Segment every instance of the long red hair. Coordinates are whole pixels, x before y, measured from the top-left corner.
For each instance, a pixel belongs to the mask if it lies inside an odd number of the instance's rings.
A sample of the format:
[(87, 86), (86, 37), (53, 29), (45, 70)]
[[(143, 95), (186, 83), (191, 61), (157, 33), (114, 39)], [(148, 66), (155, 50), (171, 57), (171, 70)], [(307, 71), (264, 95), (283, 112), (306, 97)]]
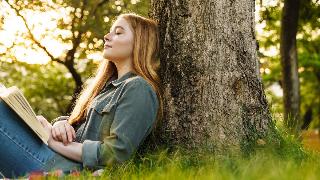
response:
[[(159, 52), (159, 36), (158, 25), (154, 20), (143, 17), (135, 14), (130, 13), (128, 14), (123, 14), (117, 17), (119, 18), (123, 18), (129, 23), (132, 28), (134, 36), (134, 42), (132, 55), (133, 57), (133, 68), (136, 74), (144, 78), (152, 87), (156, 93), (159, 101), (159, 107), (157, 115), (157, 121), (162, 118), (163, 108), (162, 92), (160, 84), (160, 79), (158, 73), (160, 67)], [(87, 83), (77, 99), (76, 104), (72, 112), (68, 121), (71, 124), (78, 122), (85, 119), (86, 112), (95, 96), (97, 96), (99, 92), (107, 81), (114, 73), (118, 73), (116, 67), (114, 63), (106, 59), (100, 63), (100, 64), (93, 79), (90, 83)]]

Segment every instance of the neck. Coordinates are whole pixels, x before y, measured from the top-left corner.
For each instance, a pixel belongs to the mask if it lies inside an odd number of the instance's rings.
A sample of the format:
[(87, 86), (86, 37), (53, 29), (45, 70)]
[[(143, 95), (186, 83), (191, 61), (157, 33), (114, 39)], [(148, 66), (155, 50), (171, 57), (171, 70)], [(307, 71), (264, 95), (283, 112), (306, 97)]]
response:
[(125, 74), (131, 71), (133, 71), (133, 66), (131, 62), (133, 61), (131, 60), (126, 60), (128, 61), (115, 62), (115, 65), (117, 69), (118, 79), (122, 77)]

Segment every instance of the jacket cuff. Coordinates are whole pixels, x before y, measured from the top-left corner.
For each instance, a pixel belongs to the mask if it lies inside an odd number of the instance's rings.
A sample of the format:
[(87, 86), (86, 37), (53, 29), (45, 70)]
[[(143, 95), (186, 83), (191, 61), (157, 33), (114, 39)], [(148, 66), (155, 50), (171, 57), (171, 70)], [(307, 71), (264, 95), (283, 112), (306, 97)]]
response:
[[(54, 124), (55, 123), (59, 121), (66, 120), (71, 116), (61, 116), (59, 117), (58, 117), (52, 120), (51, 123), (53, 126)], [(62, 117), (63, 117), (63, 118), (62, 119)]]
[(102, 142), (98, 141), (85, 140), (83, 143), (82, 151), (82, 155), (83, 167), (93, 167), (98, 165), (99, 164), (98, 151), (99, 148), (101, 143)]

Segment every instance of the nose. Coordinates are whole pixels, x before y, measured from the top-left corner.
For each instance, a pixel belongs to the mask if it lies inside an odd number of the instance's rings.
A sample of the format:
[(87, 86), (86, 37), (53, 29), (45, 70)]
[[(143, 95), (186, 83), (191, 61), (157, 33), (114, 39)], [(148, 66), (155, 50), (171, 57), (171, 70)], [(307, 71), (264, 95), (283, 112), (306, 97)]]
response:
[(110, 37), (109, 34), (111, 33), (107, 33), (104, 37), (105, 42), (106, 41), (110, 41)]

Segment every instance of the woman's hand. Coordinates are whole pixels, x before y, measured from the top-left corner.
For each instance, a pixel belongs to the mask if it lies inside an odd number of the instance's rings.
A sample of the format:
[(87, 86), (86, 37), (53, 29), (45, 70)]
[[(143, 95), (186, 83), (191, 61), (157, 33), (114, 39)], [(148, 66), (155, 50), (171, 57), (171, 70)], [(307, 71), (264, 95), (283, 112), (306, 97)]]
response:
[[(54, 140), (52, 135), (53, 126), (42, 116), (37, 116), (37, 118), (42, 125), (49, 134), (48, 146), (53, 150), (58, 153), (69, 158), (79, 162), (82, 162), (82, 143), (73, 142), (67, 145), (68, 146), (64, 145), (59, 141)], [(59, 122), (55, 123), (54, 122), (54, 126), (58, 126), (57, 123)], [(60, 123), (58, 124), (62, 124), (64, 123)]]
[(51, 130), (52, 132), (52, 126), (43, 116), (39, 115), (35, 117), (38, 119), (38, 120), (42, 125), (45, 129), (49, 135), (48, 145), (49, 143), (50, 145), (50, 141), (54, 140), (52, 139), (52, 135)]
[[(51, 130), (52, 135), (53, 139), (64, 143), (66, 145), (69, 143), (73, 142), (73, 141), (76, 137), (75, 131), (74, 129), (68, 122), (65, 118), (65, 120), (60, 120), (54, 123)], [(64, 116), (61, 118), (65, 117), (66, 116)]]

